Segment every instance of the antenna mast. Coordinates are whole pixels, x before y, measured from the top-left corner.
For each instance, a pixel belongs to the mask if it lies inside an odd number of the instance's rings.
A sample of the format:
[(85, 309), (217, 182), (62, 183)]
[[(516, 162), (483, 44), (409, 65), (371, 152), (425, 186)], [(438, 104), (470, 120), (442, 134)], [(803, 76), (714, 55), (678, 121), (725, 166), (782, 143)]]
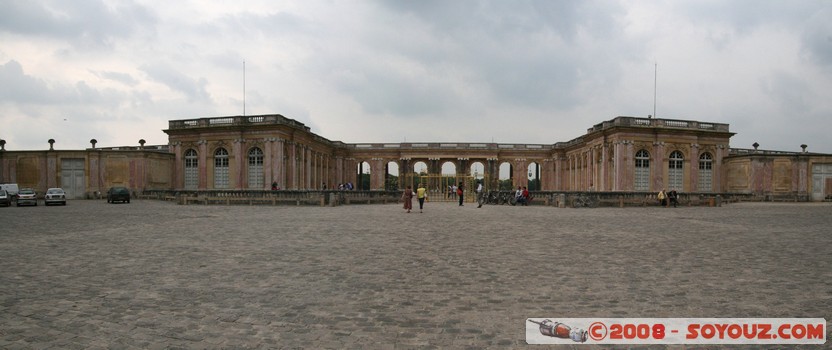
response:
[(247, 115), (246, 114), (245, 108), (246, 100), (245, 102), (246, 89), (245, 74), (245, 60), (243, 60), (243, 116)]
[(653, 117), (656, 118), (657, 118), (656, 111), (656, 101), (657, 81), (657, 63), (658, 62), (654, 63), (654, 100)]

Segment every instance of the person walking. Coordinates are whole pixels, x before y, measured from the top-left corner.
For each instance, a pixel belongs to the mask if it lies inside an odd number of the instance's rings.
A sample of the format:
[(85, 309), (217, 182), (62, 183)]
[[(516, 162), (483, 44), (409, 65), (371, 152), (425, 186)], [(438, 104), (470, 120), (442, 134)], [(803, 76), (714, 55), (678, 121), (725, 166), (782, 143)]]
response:
[(418, 188), (416, 192), (417, 193), (417, 197), (419, 204), (420, 213), (422, 213), (425, 200), (427, 199), (427, 191), (425, 187), (424, 188), (424, 184), (420, 183)]
[(663, 189), (658, 193), (657, 198), (661, 204), (659, 205), (663, 207), (666, 206), (667, 197), (664, 189)]
[(671, 205), (675, 208), (677, 207), (678, 203), (678, 194), (676, 190), (672, 190), (668, 193), (669, 205), (667, 206)]
[(484, 200), (483, 195), (483, 185), (481, 181), (478, 181), (477, 184), (476, 193), (476, 197), (478, 204), (477, 208), (481, 208)]
[(460, 182), (458, 186), (457, 187), (456, 193), (458, 197), (459, 202), (459, 206), (463, 206), (464, 186), (463, 182)]
[(520, 186), (519, 185), (515, 193), (515, 203), (518, 204), (523, 205), (523, 199), (524, 201), (522, 187)]
[(414, 193), (411, 188), (410, 186), (407, 186), (403, 193), (402, 198), (404, 202), (404, 207), (403, 207), (406, 211), (406, 213), (410, 213), (412, 209), (412, 200)]

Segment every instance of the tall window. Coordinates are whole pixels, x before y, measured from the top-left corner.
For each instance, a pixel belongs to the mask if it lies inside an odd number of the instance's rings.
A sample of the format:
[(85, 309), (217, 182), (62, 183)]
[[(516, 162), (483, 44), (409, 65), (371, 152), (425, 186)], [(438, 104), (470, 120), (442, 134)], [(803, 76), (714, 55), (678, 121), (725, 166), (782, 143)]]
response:
[(711, 192), (713, 189), (712, 183), (713, 173), (713, 159), (710, 153), (704, 153), (700, 155), (699, 162), (698, 185), (698, 190), (701, 192)]
[(215, 151), (214, 157), (214, 188), (221, 189), (229, 187), (229, 159), (227, 150), (220, 148)]
[(249, 187), (253, 189), (264, 189), (264, 184), (263, 161), (264, 160), (263, 151), (257, 147), (251, 149), (248, 153), (248, 179)]
[(649, 189), (650, 164), (649, 157), (649, 153), (645, 150), (642, 149), (637, 152), (635, 158), (635, 191), (648, 191)]
[(668, 186), (667, 187), (668, 190), (674, 190), (681, 191), (683, 188), (684, 171), (683, 169), (684, 159), (682, 153), (678, 151), (674, 151), (670, 154), (669, 161)]
[(184, 183), (185, 189), (194, 190), (198, 188), (198, 158), (197, 153), (194, 149), (189, 149), (185, 152), (184, 159), (185, 163), (184, 176)]

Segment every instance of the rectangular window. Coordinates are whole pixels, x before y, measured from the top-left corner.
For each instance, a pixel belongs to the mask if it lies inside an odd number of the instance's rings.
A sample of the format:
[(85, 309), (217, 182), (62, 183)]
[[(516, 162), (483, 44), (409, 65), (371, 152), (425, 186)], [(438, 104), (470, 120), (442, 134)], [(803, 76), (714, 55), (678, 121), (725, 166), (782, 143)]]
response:
[(698, 190), (701, 192), (711, 192), (713, 187), (712, 186), (712, 169), (704, 169), (700, 168), (698, 176)]
[(650, 169), (646, 167), (635, 167), (635, 191), (649, 191), (649, 183)]
[(668, 175), (668, 187), (667, 185), (668, 190), (674, 190), (681, 191), (683, 188), (683, 170), (680, 166), (675, 168), (670, 168)]

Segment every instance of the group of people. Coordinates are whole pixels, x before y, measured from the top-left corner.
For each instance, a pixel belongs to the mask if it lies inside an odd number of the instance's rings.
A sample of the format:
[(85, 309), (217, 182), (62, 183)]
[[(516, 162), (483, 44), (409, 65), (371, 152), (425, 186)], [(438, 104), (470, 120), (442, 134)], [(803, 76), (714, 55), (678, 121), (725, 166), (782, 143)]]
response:
[(515, 193), (515, 199), (517, 204), (524, 205), (524, 206), (528, 205), (531, 199), (530, 194), (527, 188), (528, 187), (523, 186), (523, 187), (518, 186), (517, 190)]
[(659, 202), (662, 207), (669, 207), (671, 204), (674, 208), (678, 206), (678, 194), (675, 189), (670, 191), (671, 192), (667, 192), (663, 189), (658, 193), (657, 198)]
[[(415, 196), (418, 200), (420, 213), (423, 212), (424, 203), (427, 198), (427, 190), (423, 184), (419, 184), (417, 191), (412, 190), (411, 186), (407, 186), (402, 195), (401, 199), (404, 203), (403, 207), (409, 214), (412, 209), (412, 200)], [(462, 181), (457, 185), (449, 186), (448, 198), (455, 197), (458, 199), (458, 206), (464, 206), (464, 194), (465, 186)], [(528, 205), (532, 198), (526, 186), (518, 186), (515, 197), (517, 203), (523, 205)], [(477, 208), (481, 208), (484, 201), (483, 195), (485, 195), (483, 181), (477, 181), (475, 190), (478, 204)]]
[(350, 182), (346, 182), (348, 183), (339, 183), (337, 187), (339, 191), (340, 190), (353, 190), (354, 188), (352, 183)]
[(404, 208), (406, 211), (406, 213), (410, 213), (412, 209), (412, 199), (414, 196), (417, 197), (419, 204), (419, 210), (421, 214), (423, 211), (424, 204), (428, 197), (427, 190), (424, 186), (425, 185), (420, 183), (418, 189), (414, 192), (411, 188), (411, 186), (407, 186), (404, 192), (403, 191), (402, 199), (404, 203)]
[[(337, 189), (340, 190), (354, 190), (354, 185), (350, 182), (346, 182), (348, 183), (340, 183), (337, 185)], [(271, 189), (272, 191), (276, 191), (280, 190), (280, 188), (278, 184), (275, 180), (271, 185)], [(326, 183), (322, 183), (322, 190), (326, 190), (328, 189)]]

